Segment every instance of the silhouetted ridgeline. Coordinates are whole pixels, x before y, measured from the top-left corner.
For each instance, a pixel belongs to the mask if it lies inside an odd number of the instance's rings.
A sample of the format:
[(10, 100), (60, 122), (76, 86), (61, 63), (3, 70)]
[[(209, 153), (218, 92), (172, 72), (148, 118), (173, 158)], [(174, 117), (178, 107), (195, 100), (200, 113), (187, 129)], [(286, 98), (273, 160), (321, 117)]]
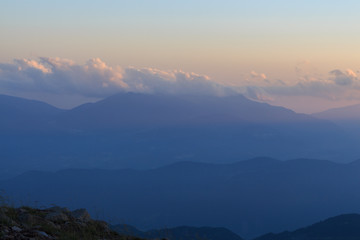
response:
[(112, 229), (123, 235), (130, 235), (148, 239), (157, 239), (161, 238), (171, 240), (242, 240), (242, 238), (234, 233), (225, 228), (205, 227), (192, 227), (184, 226), (172, 228), (161, 229), (145, 231), (140, 231), (134, 227), (127, 225), (124, 224), (112, 226)]
[(330, 218), (307, 227), (299, 229), (295, 231), (276, 234), (271, 233), (254, 239), (255, 240), (356, 240), (360, 239), (360, 214), (346, 214)]
[(34, 171), (23, 174), (15, 178), (0, 182), (0, 189), (4, 189), (13, 199), (44, 205), (54, 204), (73, 208), (87, 208), (92, 215), (99, 215), (113, 223), (126, 223), (144, 229), (159, 229), (165, 226), (169, 228), (186, 225), (195, 227), (206, 226), (225, 227), (245, 238), (255, 237), (268, 232), (278, 232), (294, 229), (325, 218), (348, 212), (360, 212), (360, 164), (356, 162), (348, 164), (340, 164), (327, 161), (304, 159), (281, 161), (269, 158), (259, 158), (230, 164), (213, 164), (189, 162), (182, 162), (150, 170), (98, 170), (72, 169), (53, 172), (44, 172)]

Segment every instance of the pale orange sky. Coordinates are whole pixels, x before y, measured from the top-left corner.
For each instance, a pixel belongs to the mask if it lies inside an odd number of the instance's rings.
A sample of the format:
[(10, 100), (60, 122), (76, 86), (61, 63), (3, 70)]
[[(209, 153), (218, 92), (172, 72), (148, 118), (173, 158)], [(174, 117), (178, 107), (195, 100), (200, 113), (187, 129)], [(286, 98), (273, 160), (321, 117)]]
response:
[[(207, 75), (214, 81), (234, 86), (252, 85), (251, 71), (265, 75), (271, 84), (280, 80), (290, 85), (295, 85), (306, 75), (311, 77), (312, 81), (327, 81), (332, 78), (328, 73), (336, 69), (344, 72), (349, 69), (356, 73), (360, 68), (360, 31), (355, 27), (360, 18), (358, 11), (360, 5), (359, 1), (308, 1), (263, 0), (247, 1), (226, 0), (222, 1), (201, 0), (169, 1), (161, 0), (117, 1), (111, 0), (104, 2), (79, 0), (57, 2), (41, 0), (33, 2), (22, 0), (5, 0), (0, 3), (0, 30), (1, 34), (0, 51), (0, 63), (12, 63), (14, 59), (37, 59), (41, 57), (56, 57), (70, 59), (81, 65), (93, 58), (99, 58), (109, 66), (126, 68), (132, 66), (139, 68), (149, 67), (169, 71), (175, 69)], [(311, 95), (315, 92), (298, 93), (294, 96), (279, 96), (272, 92), (273, 103), (289, 107), (297, 111), (308, 112), (324, 110), (332, 107), (360, 102), (360, 93), (350, 90), (357, 88), (357, 75), (348, 87), (350, 94), (341, 87), (337, 86), (338, 92), (332, 89), (331, 94), (337, 96)], [(298, 68), (306, 62), (306, 71), (299, 73)], [(301, 102), (314, 102), (310, 106)]]

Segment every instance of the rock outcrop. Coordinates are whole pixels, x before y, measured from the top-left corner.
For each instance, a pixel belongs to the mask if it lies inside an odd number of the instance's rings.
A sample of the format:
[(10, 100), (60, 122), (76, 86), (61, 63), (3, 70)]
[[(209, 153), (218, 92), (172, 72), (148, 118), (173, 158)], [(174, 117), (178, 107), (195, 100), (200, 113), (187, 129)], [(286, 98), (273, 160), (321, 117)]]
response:
[(4, 207), (0, 207), (0, 239), (7, 240), (73, 240), (77, 239), (96, 240), (140, 240), (140, 238), (120, 235), (109, 228), (107, 223), (103, 221), (93, 220), (85, 209), (80, 209), (72, 211), (66, 208), (54, 207), (46, 209), (37, 209), (26, 207), (15, 208), (3, 206)]

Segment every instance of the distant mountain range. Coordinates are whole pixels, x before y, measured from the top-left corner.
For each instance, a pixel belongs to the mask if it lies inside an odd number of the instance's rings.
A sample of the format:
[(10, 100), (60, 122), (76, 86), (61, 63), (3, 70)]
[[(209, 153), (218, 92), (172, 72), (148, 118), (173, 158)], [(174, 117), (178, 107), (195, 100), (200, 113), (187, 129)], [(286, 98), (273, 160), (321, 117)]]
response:
[(235, 124), (264, 123), (269, 124), (273, 123), (286, 124), (293, 122), (301, 123), (306, 122), (319, 122), (319, 121), (305, 114), (298, 114), (285, 108), (272, 106), (267, 104), (252, 101), (240, 95), (224, 97), (204, 96), (188, 96), (156, 95), (136, 93), (122, 93), (107, 98), (98, 102), (90, 104), (85, 104), (69, 111), (58, 118), (57, 125), (64, 125), (68, 128), (80, 130), (103, 131), (107, 129), (119, 129), (133, 127), (154, 127), (177, 126), (197, 126), (207, 124)]
[[(356, 240), (360, 239), (360, 214), (342, 214), (316, 223), (309, 226), (292, 231), (286, 231), (277, 234), (269, 233), (252, 240)], [(203, 227), (199, 228), (191, 227), (180, 227), (156, 230), (152, 230), (144, 232), (128, 225), (117, 225), (112, 227), (114, 230), (123, 235), (130, 235), (147, 239), (160, 239), (162, 238), (172, 240), (186, 240), (190, 239), (209, 240), (241, 240), (242, 238), (234, 233), (233, 233), (225, 228), (217, 228)]]
[(322, 112), (312, 114), (312, 115), (321, 119), (341, 120), (360, 120), (360, 104), (355, 104), (357, 105), (353, 105), (344, 107), (330, 109)]
[(253, 239), (256, 240), (355, 240), (360, 239), (360, 214), (344, 214), (319, 222), (307, 227), (299, 229), (295, 231), (289, 232), (288, 231), (277, 234), (270, 233), (260, 237)]
[(134, 227), (127, 225), (124, 224), (120, 225), (112, 226), (112, 229), (121, 234), (126, 236), (127, 235), (134, 236), (146, 239), (158, 239), (181, 240), (240, 240), (244, 240), (236, 234), (225, 228), (207, 227), (193, 227), (183, 226), (179, 227), (162, 229), (145, 231), (140, 231)]
[(311, 115), (319, 119), (321, 119), (331, 121), (335, 123), (343, 129), (347, 131), (347, 132), (356, 136), (360, 136), (360, 105), (358, 104), (356, 105), (348, 106), (339, 108), (329, 109), (329, 110), (313, 114)]
[(0, 182), (0, 186), (11, 198), (27, 204), (48, 205), (54, 204), (74, 208), (86, 207), (94, 215), (106, 219), (113, 223), (125, 223), (144, 229), (158, 229), (166, 227), (170, 228), (183, 225), (196, 226), (225, 227), (246, 238), (259, 236), (268, 232), (277, 232), (294, 229), (319, 220), (346, 212), (360, 212), (360, 165), (358, 161), (348, 164), (340, 164), (326, 161), (303, 159), (281, 161), (269, 158), (259, 158), (230, 164), (213, 164), (189, 162), (182, 162), (150, 170), (133, 170), (129, 169), (117, 170), (65, 170), (54, 172), (46, 172), (32, 171), (12, 179)]
[(65, 111), (54, 107), (50, 105), (39, 101), (31, 100), (9, 96), (4, 95), (0, 95), (0, 110), (1, 114), (0, 123), (0, 130), (2, 134), (7, 134), (30, 133), (49, 130), (45, 126), (53, 119), (60, 114)]
[(301, 157), (314, 158), (322, 158), (337, 161), (348, 162), (360, 157), (360, 150), (357, 145), (359, 139), (345, 132), (341, 128), (327, 120), (320, 120), (308, 115), (296, 113), (287, 109), (249, 100), (240, 95), (227, 97), (155, 95), (134, 93), (121, 93), (95, 103), (85, 104), (70, 110), (61, 110), (41, 102), (0, 95), (0, 110), (2, 118), (0, 120), (0, 162), (1, 166), (0, 175), (2, 179), (30, 170), (55, 170), (67, 168), (136, 168), (140, 169), (157, 167), (180, 161), (193, 161), (219, 163), (227, 163), (259, 156), (267, 156), (285, 159)]

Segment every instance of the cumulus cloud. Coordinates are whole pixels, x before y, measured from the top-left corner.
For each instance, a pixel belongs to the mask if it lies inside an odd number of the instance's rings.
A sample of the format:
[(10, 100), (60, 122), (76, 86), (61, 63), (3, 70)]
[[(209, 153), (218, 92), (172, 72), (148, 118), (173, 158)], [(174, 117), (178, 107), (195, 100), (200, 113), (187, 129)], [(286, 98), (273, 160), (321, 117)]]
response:
[(180, 94), (187, 94), (214, 95), (221, 96), (230, 94), (231, 89), (220, 84), (210, 80), (209, 76), (185, 72), (178, 70), (166, 71), (150, 68), (142, 68), (142, 69), (131, 67), (133, 68), (126, 68), (124, 74), (123, 80), (128, 86), (128, 91), (139, 92), (157, 93)]
[(109, 67), (99, 59), (95, 59), (89, 60), (85, 65), (79, 65), (70, 60), (55, 58), (40, 58), (38, 61), (25, 59), (16, 60), (11, 64), (0, 64), (0, 89), (15, 90), (29, 92), (33, 91), (62, 94), (70, 94), (81, 95), (91, 97), (100, 97), (108, 95), (114, 92), (115, 89), (128, 87), (122, 80), (121, 72), (113, 69)]
[(338, 69), (336, 69), (331, 71), (330, 72), (331, 78), (337, 85), (344, 86), (352, 85), (353, 83), (357, 81), (357, 75), (350, 69), (348, 69), (344, 72)]
[(254, 71), (250, 71), (252, 72), (250, 74), (253, 79), (262, 80), (266, 80), (267, 78), (265, 74), (263, 73), (258, 73)]
[(8, 64), (0, 64), (0, 90), (6, 90), (30, 92), (32, 91), (58, 94), (77, 95), (87, 97), (100, 98), (108, 96), (118, 92), (137, 92), (156, 93), (179, 94), (199, 94), (226, 95), (230, 93), (231, 89), (213, 81), (207, 76), (194, 73), (183, 72), (179, 70), (165, 71), (152, 68), (139, 68), (131, 67), (125, 68), (109, 66), (99, 58), (92, 59), (81, 65), (67, 59), (55, 58), (39, 58), (38, 60), (20, 59)]
[(328, 75), (319, 74), (314, 67), (313, 68), (309, 62), (305, 61), (300, 63), (294, 68), (298, 79), (290, 81), (284, 81), (277, 79), (268, 79), (265, 74), (259, 74), (253, 71), (249, 74), (250, 78), (245, 81), (245, 85), (238, 87), (238, 90), (251, 99), (268, 102), (273, 100), (276, 96), (289, 97), (293, 96), (316, 97), (331, 100), (352, 100), (356, 99), (360, 100), (360, 82), (356, 72), (350, 69), (343, 70), (335, 69), (329, 72)]
[(121, 67), (111, 67), (99, 58), (91, 59), (82, 65), (71, 60), (59, 58), (42, 58), (37, 59), (18, 59), (10, 63), (0, 63), (0, 93), (23, 93), (22, 96), (37, 96), (39, 100), (41, 95), (45, 96), (40, 100), (49, 99), (49, 95), (55, 95), (57, 100), (64, 96), (68, 99), (77, 99), (94, 100), (106, 97), (119, 92), (134, 92), (172, 94), (213, 95), (220, 96), (231, 95), (240, 93), (253, 100), (270, 102), (278, 97), (305, 96), (316, 97), (330, 100), (343, 99), (360, 99), (360, 82), (356, 72), (350, 69), (345, 70), (335, 69), (326, 74), (319, 74), (309, 62), (301, 62), (295, 67), (296, 79), (288, 80), (282, 80), (269, 77), (264, 73), (253, 71), (243, 75), (236, 86), (227, 86), (211, 79), (205, 75), (177, 70), (166, 71), (153, 68)]

